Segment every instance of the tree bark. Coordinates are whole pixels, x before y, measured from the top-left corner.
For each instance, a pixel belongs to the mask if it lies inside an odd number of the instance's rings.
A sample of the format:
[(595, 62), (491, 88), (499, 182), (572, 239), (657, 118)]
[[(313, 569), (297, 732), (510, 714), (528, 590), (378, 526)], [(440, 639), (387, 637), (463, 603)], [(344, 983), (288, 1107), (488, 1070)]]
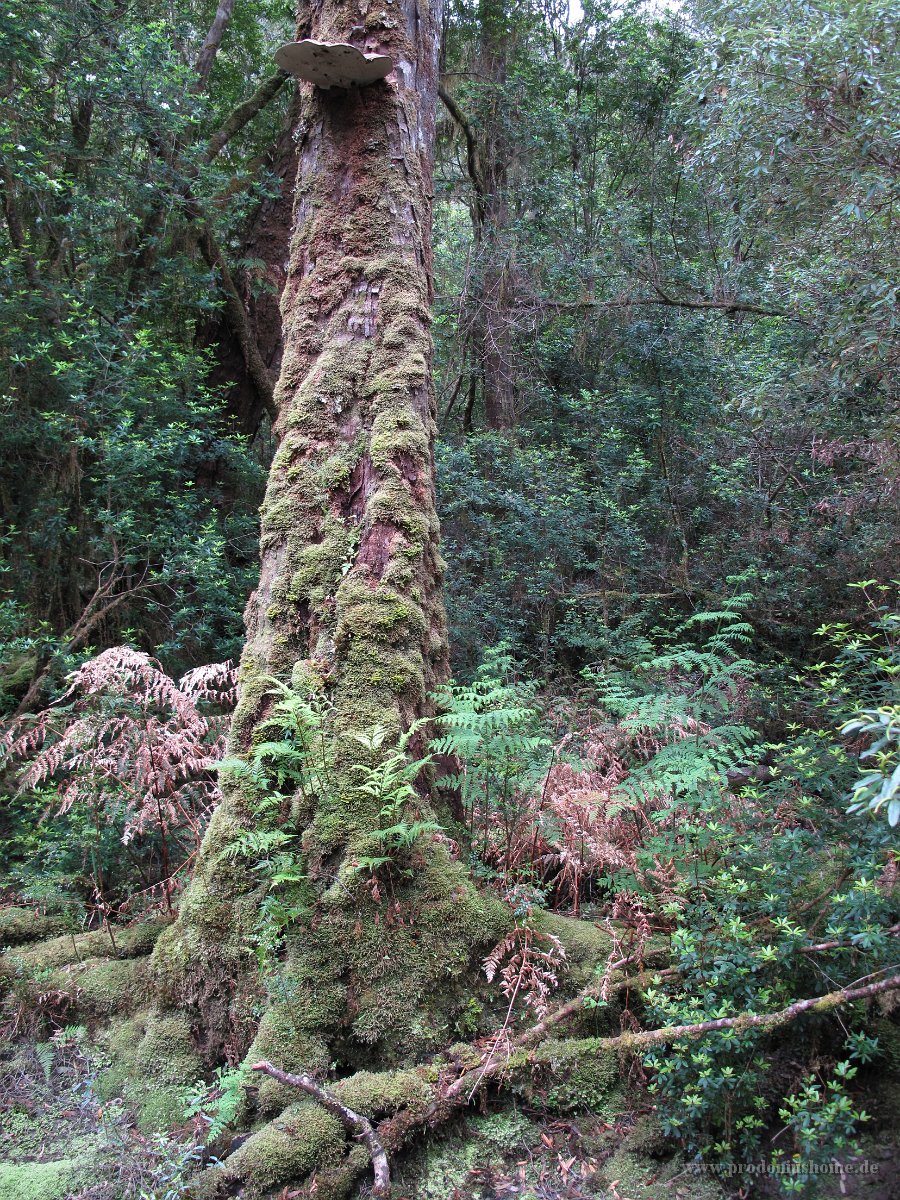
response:
[(508, 166), (510, 151), (502, 108), (508, 73), (513, 21), (502, 0), (480, 0), (478, 11), (478, 44), (473, 67), (477, 88), (478, 120), (469, 119), (447, 88), (440, 88), (441, 98), (465, 139), (468, 175), (472, 186), (473, 277), (467, 302), (470, 309), (469, 332), (480, 378), (487, 427), (496, 430), (511, 429), (516, 423), (516, 385), (515, 352), (512, 335), (512, 270), (510, 260), (508, 194)]
[[(295, 796), (280, 825), (302, 845), (305, 912), (294, 911), (284, 931), (284, 951), (257, 1025), (259, 981), (252, 967), (252, 947), (260, 942), (261, 912), (273, 889), (233, 848), (258, 821), (258, 797), (245, 780), (227, 779), (176, 924), (158, 941), (154, 960), (162, 996), (185, 1010), (209, 1059), (252, 1040), (249, 1062), (267, 1058), (283, 1069), (308, 1072), (411, 1061), (442, 1046), (453, 1014), (467, 1002), (481, 953), (496, 942), (509, 921), (505, 906), (478, 893), (442, 842), (420, 839), (405, 870), (379, 882), (359, 869), (359, 860), (378, 852), (383, 799), (360, 793), (358, 767), (374, 758), (357, 737), (380, 726), (393, 741), (429, 708), (428, 692), (446, 676), (448, 656), (433, 470), (435, 403), (431, 373), (431, 211), (439, 1), (405, 0), (373, 15), (357, 0), (330, 0), (301, 12), (300, 34), (390, 54), (396, 66), (386, 80), (363, 89), (321, 91), (304, 84), (295, 135), (300, 161), (286, 286), (281, 304), (286, 346), (276, 392), (278, 445), (262, 510), (260, 583), (247, 608), (247, 638), (230, 750), (245, 755), (272, 707), (272, 677), (328, 700), (328, 771), (312, 797)], [(265, 1168), (251, 1146), (226, 1163), (228, 1177), (263, 1179)], [(260, 1112), (278, 1113), (290, 1099), (268, 1078), (257, 1100)]]

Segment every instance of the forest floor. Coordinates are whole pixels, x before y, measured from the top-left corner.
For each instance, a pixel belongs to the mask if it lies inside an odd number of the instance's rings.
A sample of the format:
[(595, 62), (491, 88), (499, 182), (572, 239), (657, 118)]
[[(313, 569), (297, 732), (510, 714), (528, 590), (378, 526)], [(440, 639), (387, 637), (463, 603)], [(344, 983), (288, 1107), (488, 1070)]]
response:
[[(768, 1200), (782, 1194), (775, 1179), (751, 1176), (717, 1179), (713, 1173), (702, 1175), (670, 1151), (639, 1091), (629, 1097), (617, 1092), (604, 1112), (583, 1111), (550, 1118), (536, 1107), (485, 1104), (480, 1112), (472, 1110), (440, 1130), (425, 1134), (394, 1162), (394, 1200), (588, 1200), (721, 1200), (725, 1197), (754, 1196)], [(46, 1043), (23, 1038), (7, 1044), (0, 1057), (0, 1199), (12, 1200), (190, 1200), (190, 1178), (209, 1157), (202, 1143), (202, 1123), (196, 1119), (164, 1134), (141, 1131), (125, 1099), (103, 1099), (98, 1084), (106, 1063), (88, 1044), (82, 1027), (67, 1027)], [(900, 1176), (900, 1150), (892, 1125), (896, 1087), (874, 1107), (874, 1129), (851, 1164), (859, 1173), (824, 1176), (803, 1194), (818, 1200), (858, 1197), (862, 1200), (895, 1200)], [(315, 1181), (309, 1188), (283, 1189), (278, 1200), (315, 1198)]]

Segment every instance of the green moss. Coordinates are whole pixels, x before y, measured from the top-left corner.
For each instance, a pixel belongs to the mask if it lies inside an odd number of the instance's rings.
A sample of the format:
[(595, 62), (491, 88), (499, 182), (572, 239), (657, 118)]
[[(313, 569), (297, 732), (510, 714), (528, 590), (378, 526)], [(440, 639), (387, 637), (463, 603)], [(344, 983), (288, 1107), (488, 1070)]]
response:
[[(444, 1200), (448, 1197), (481, 1195), (481, 1186), (470, 1177), (473, 1170), (493, 1166), (499, 1174), (512, 1174), (515, 1168), (505, 1164), (522, 1160), (524, 1148), (539, 1142), (540, 1130), (519, 1111), (509, 1109), (484, 1116), (469, 1116), (441, 1129), (437, 1135), (419, 1139), (414, 1150), (394, 1162), (397, 1192), (403, 1196), (415, 1196), (417, 1200)], [(528, 1197), (534, 1194), (526, 1190), (521, 1195)]]
[(615, 1053), (605, 1049), (600, 1038), (572, 1038), (560, 1040), (546, 1040), (528, 1054), (541, 1090), (546, 1084), (546, 1103), (551, 1109), (563, 1112), (587, 1110), (610, 1117), (619, 1116), (624, 1109), (618, 1059)]
[(684, 1195), (693, 1200), (726, 1200), (726, 1195), (720, 1183), (711, 1175), (693, 1174), (681, 1156), (671, 1159), (662, 1166), (657, 1159), (621, 1148), (601, 1164), (598, 1176), (600, 1182), (609, 1186), (614, 1183), (622, 1200), (668, 1200), (679, 1194), (678, 1187), (684, 1186)]
[(105, 929), (79, 934), (66, 934), (32, 945), (21, 946), (11, 953), (25, 969), (33, 971), (46, 971), (90, 960), (114, 958), (135, 958), (148, 955), (168, 923), (160, 920), (140, 923), (132, 927), (114, 928), (111, 934)]
[(421, 420), (416, 414), (387, 410), (377, 414), (374, 421), (370, 451), (373, 463), (379, 470), (386, 472), (396, 469), (393, 462), (394, 457), (401, 454), (408, 456), (420, 467), (430, 463), (431, 447), (429, 435)]
[(184, 1123), (186, 1102), (184, 1085), (174, 1086), (152, 1085), (145, 1088), (137, 1099), (136, 1108), (137, 1127), (144, 1133), (150, 1134), (168, 1131)]
[(265, 891), (265, 884), (249, 876), (241, 860), (228, 858), (225, 852), (242, 834), (247, 826), (235, 815), (236, 800), (249, 804), (238, 788), (231, 793), (232, 803), (219, 807), (213, 815), (198, 858), (191, 884), (182, 897), (178, 920), (162, 936), (156, 946), (151, 964), (158, 993), (164, 1001), (175, 1004), (189, 1003), (199, 989), (211, 987), (227, 970), (234, 978), (243, 974), (254, 960), (251, 942), (258, 918), (259, 903)]
[(90, 959), (61, 968), (35, 984), (37, 991), (58, 990), (72, 996), (71, 1017), (77, 1014), (96, 1017), (132, 1011), (146, 996), (148, 989), (145, 961), (138, 959)]
[(484, 1159), (484, 1152), (475, 1139), (469, 1135), (461, 1138), (445, 1138), (429, 1143), (421, 1161), (416, 1161), (412, 1167), (403, 1169), (401, 1194), (415, 1195), (416, 1200), (445, 1200), (449, 1197), (472, 1194), (466, 1185), (470, 1172)]
[(323, 521), (322, 540), (303, 547), (297, 556), (286, 597), (292, 604), (305, 600), (315, 604), (320, 604), (335, 591), (342, 576), (342, 567), (351, 552), (351, 534), (344, 522), (332, 515)]
[(518, 1155), (524, 1145), (535, 1137), (535, 1128), (531, 1121), (522, 1113), (514, 1108), (481, 1117), (474, 1118), (471, 1123), (473, 1135), (479, 1140), (499, 1150)]
[(48, 1162), (0, 1163), (0, 1196), (12, 1200), (66, 1200), (78, 1183), (78, 1172), (75, 1164), (70, 1159)]
[[(321, 981), (322, 991), (317, 990), (308, 980), (301, 979), (301, 970), (287, 964), (279, 983), (280, 991), (289, 993), (283, 1001), (270, 1004), (263, 1015), (257, 1033), (245, 1059), (248, 1064), (264, 1059), (277, 1063), (282, 1070), (315, 1072), (328, 1069), (332, 1057), (322, 1036), (338, 1022), (344, 998), (343, 990), (326, 979)], [(257, 1090), (255, 1106), (261, 1113), (280, 1112), (296, 1095), (296, 1090), (262, 1074), (254, 1083)]]
[(0, 947), (16, 946), (25, 943), (45, 939), (62, 932), (66, 927), (66, 917), (61, 914), (38, 914), (31, 909), (13, 906), (0, 909)]
[(99, 1075), (99, 1090), (102, 1096), (123, 1095), (136, 1110), (140, 1127), (149, 1132), (168, 1128), (183, 1116), (184, 1089), (200, 1076), (203, 1065), (192, 1038), (187, 1018), (183, 1014), (148, 1012), (126, 1020), (112, 1022), (99, 1038), (99, 1044), (112, 1064)]
[(398, 1070), (377, 1073), (361, 1071), (336, 1083), (331, 1090), (346, 1105), (353, 1110), (369, 1117), (390, 1115), (404, 1108), (414, 1112), (424, 1111), (433, 1100), (433, 1089), (418, 1070)]
[(344, 1158), (345, 1134), (339, 1122), (314, 1103), (304, 1101), (290, 1106), (278, 1117), (250, 1136), (242, 1146), (226, 1159), (222, 1167), (206, 1173), (202, 1194), (215, 1194), (216, 1190), (228, 1187), (230, 1181), (247, 1181), (249, 1186), (241, 1194), (245, 1196), (254, 1196), (285, 1182), (298, 1181), (315, 1169), (339, 1166)]
[(373, 521), (394, 525), (405, 532), (410, 542), (415, 545), (417, 554), (421, 552), (421, 547), (433, 532), (428, 517), (411, 505), (408, 492), (398, 475), (384, 481), (369, 501), (367, 513)]
[(654, 1114), (646, 1114), (639, 1117), (628, 1133), (623, 1143), (623, 1148), (630, 1153), (646, 1157), (661, 1157), (671, 1150), (672, 1143), (666, 1138), (659, 1120)]
[(588, 977), (599, 967), (604, 966), (613, 947), (613, 941), (609, 934), (589, 921), (569, 917), (546, 910), (534, 910), (528, 921), (536, 931), (557, 937), (565, 948), (569, 970), (579, 977)]
[(401, 592), (380, 583), (373, 589), (362, 580), (348, 579), (338, 591), (338, 620), (336, 638), (360, 637), (384, 644), (396, 644), (408, 638), (418, 639), (425, 633), (426, 623), (422, 609)]
[(415, 881), (395, 890), (404, 924), (388, 924), (377, 906), (360, 906), (355, 914), (348, 914), (337, 903), (322, 921), (322, 931), (333, 940), (354, 981), (352, 992), (358, 1009), (350, 1027), (353, 1041), (359, 1046), (370, 1046), (384, 1065), (409, 1062), (445, 1045), (457, 1018), (469, 1000), (482, 953), (496, 943), (508, 927), (509, 911), (500, 903), (475, 891), (458, 865), (446, 859), (442, 848), (434, 847), (417, 869)]

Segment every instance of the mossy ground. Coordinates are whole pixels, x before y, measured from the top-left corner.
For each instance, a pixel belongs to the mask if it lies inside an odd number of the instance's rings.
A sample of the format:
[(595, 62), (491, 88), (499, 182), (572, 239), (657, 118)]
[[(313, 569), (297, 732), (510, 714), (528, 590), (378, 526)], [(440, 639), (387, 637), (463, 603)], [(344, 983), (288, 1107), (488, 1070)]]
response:
[[(633, 1117), (626, 1108), (614, 1121), (586, 1110), (562, 1120), (528, 1106), (463, 1117), (447, 1129), (423, 1138), (398, 1165), (396, 1173), (397, 1200), (444, 1200), (448, 1197), (485, 1200), (516, 1195), (520, 1200), (584, 1200), (588, 1197), (635, 1200), (724, 1200), (724, 1194), (714, 1182), (696, 1187), (694, 1178), (686, 1178), (681, 1186), (675, 1177), (684, 1166), (680, 1159), (657, 1160), (639, 1147), (626, 1149)], [(663, 1177), (669, 1182), (647, 1189), (644, 1182)]]
[(182, 1144), (162, 1136), (150, 1140), (134, 1124), (134, 1113), (120, 1098), (103, 1098), (96, 1085), (104, 1064), (103, 1057), (88, 1049), (85, 1030), (72, 1027), (72, 1031), (40, 1044), (26, 1038), (7, 1043), (0, 1054), (0, 1197), (4, 1200), (122, 1200), (126, 1197), (156, 1196), (156, 1183), (168, 1174), (176, 1177), (182, 1158), (191, 1170), (200, 1154), (190, 1143)]

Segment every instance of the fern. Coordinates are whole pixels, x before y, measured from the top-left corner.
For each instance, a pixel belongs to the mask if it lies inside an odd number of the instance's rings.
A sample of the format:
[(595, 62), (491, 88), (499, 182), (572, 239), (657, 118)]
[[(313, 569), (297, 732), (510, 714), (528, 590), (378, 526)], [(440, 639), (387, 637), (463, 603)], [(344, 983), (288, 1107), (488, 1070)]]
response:
[(234, 1123), (243, 1099), (243, 1090), (249, 1069), (244, 1065), (236, 1068), (221, 1067), (216, 1069), (213, 1084), (197, 1081), (188, 1099), (185, 1112), (187, 1117), (198, 1117), (206, 1123), (207, 1140), (214, 1142)]
[(695, 613), (679, 626), (675, 636), (702, 634), (699, 645), (683, 640), (668, 650), (654, 654), (627, 671), (592, 673), (600, 702), (608, 712), (620, 718), (620, 727), (645, 746), (644, 761), (636, 763), (616, 790), (620, 796), (630, 799), (667, 798), (672, 802), (691, 802), (714, 796), (727, 788), (727, 774), (753, 754), (754, 733), (733, 716), (744, 682), (754, 674), (754, 665), (740, 653), (752, 641), (752, 626), (741, 617), (741, 610), (752, 597), (742, 592), (725, 601), (720, 609)]
[(479, 811), (484, 816), (497, 811), (507, 826), (518, 803), (517, 796), (535, 786), (545, 772), (552, 742), (540, 727), (539, 713), (533, 703), (531, 690), (517, 682), (511, 682), (512, 660), (503, 647), (487, 657), (474, 682), (468, 685), (450, 685), (435, 694), (441, 711), (432, 750), (460, 763), (460, 770), (446, 770), (441, 781), (459, 791), (470, 827), (474, 828)]
[(410, 757), (408, 752), (411, 741), (429, 721), (422, 719), (413, 724), (400, 738), (395, 746), (383, 753), (389, 733), (381, 726), (366, 733), (352, 735), (376, 760), (374, 764), (355, 764), (354, 771), (362, 777), (353, 790), (380, 803), (380, 824), (370, 835), (381, 853), (357, 857), (354, 868), (358, 872), (366, 871), (373, 877), (385, 868), (407, 875), (410, 870), (403, 865), (403, 859), (420, 839), (441, 832), (441, 826), (434, 821), (418, 819), (411, 821), (406, 819), (405, 812), (419, 800), (414, 785), (424, 769), (433, 762), (433, 754), (427, 754), (423, 757)]
[(222, 853), (222, 859), (245, 861), (267, 884), (267, 894), (262, 901), (255, 936), (255, 947), (261, 969), (275, 967), (287, 927), (307, 913), (307, 905), (297, 889), (308, 879), (303, 864), (299, 832), (288, 823), (290, 802), (297, 794), (310, 803), (331, 787), (331, 755), (327, 727), (334, 707), (325, 696), (300, 694), (278, 680), (268, 676), (269, 695), (276, 698), (269, 716), (256, 727), (262, 736), (245, 755), (228, 757), (219, 767), (222, 777), (244, 785), (253, 798), (252, 811), (253, 822)]
[(88, 815), (93, 841), (83, 849), (92, 862), (91, 882), (98, 912), (107, 920), (110, 908), (101, 856), (102, 830), (119, 826), (124, 844), (147, 836), (160, 839), (161, 878), (144, 892), (145, 898), (157, 893), (169, 912), (182, 879), (177, 868), (200, 843), (208, 818), (220, 797), (214, 770), (223, 752), (227, 715), (235, 699), (236, 671), (231, 663), (214, 664), (192, 670), (175, 682), (154, 658), (125, 646), (116, 646), (87, 661), (68, 676), (66, 693), (36, 717), (18, 718), (0, 735), (0, 748), (12, 759), (26, 762), (18, 779), (19, 791), (39, 794), (42, 787), (51, 783), (55, 794), (50, 808), (58, 814)]
[(45, 1081), (49, 1084), (56, 1058), (56, 1047), (50, 1042), (38, 1042), (33, 1045), (35, 1055), (44, 1073)]

